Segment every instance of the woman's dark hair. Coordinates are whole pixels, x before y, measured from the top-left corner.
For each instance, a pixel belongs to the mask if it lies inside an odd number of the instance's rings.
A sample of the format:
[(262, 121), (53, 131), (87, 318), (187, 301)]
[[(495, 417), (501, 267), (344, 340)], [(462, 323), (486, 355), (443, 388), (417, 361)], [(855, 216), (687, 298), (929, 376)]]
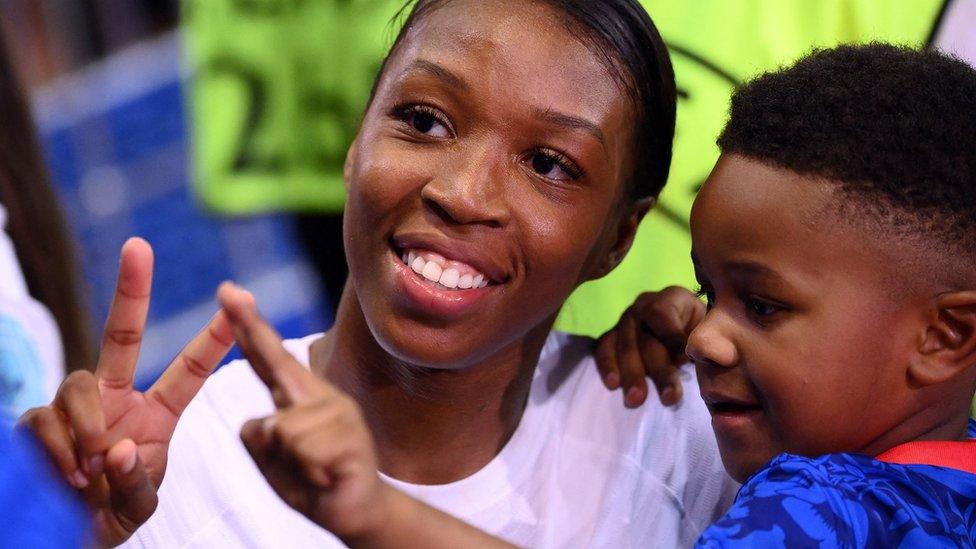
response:
[[(630, 199), (657, 197), (666, 182), (671, 162), (676, 110), (676, 90), (673, 70), (665, 43), (649, 16), (636, 0), (533, 0), (549, 6), (563, 16), (566, 28), (576, 35), (604, 61), (610, 73), (630, 96), (636, 109), (634, 154), (635, 164), (630, 185)], [(426, 16), (452, 0), (410, 0), (398, 11), (395, 21), (410, 10), (374, 82), (374, 94), (388, 61), (410, 31)]]
[(0, 32), (0, 200), (8, 214), (7, 231), (11, 238), (31, 295), (48, 308), (56, 320), (63, 343), (66, 370), (90, 369), (94, 356), (87, 316), (79, 298), (76, 269), (60, 208), (53, 190), (48, 182), (47, 171), (26, 101), (13, 70), (3, 37)]

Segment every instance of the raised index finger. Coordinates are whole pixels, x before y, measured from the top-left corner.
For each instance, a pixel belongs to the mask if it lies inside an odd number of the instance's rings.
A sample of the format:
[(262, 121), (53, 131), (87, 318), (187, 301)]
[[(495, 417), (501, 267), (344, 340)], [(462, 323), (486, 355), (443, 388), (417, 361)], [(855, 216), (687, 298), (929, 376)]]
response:
[(335, 391), (327, 383), (319, 380), (295, 359), (283, 346), (280, 336), (260, 315), (256, 309), (253, 298), (249, 293), (231, 283), (224, 282), (218, 290), (218, 300), (230, 319), (235, 338), (245, 356), (257, 374), (271, 391), (277, 406), (282, 407), (304, 402), (314, 397), (325, 397)]
[(95, 373), (103, 384), (115, 388), (127, 387), (131, 385), (143, 336), (150, 297), (153, 266), (153, 250), (146, 241), (140, 238), (134, 237), (125, 242), (121, 250), (119, 272), (115, 293), (104, 331), (101, 349)]

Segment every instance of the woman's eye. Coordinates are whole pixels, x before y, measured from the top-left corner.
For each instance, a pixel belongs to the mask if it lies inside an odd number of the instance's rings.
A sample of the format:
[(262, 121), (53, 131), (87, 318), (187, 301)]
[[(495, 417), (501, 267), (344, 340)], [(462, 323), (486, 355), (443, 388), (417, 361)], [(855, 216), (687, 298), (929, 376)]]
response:
[(545, 151), (541, 151), (533, 154), (530, 158), (531, 169), (536, 173), (550, 179), (559, 181), (577, 179), (582, 175), (582, 171), (564, 156), (558, 153)]
[(405, 123), (410, 126), (412, 130), (431, 137), (440, 138), (450, 138), (452, 134), (447, 124), (443, 122), (439, 114), (432, 108), (424, 106), (412, 106), (404, 109), (399, 113), (399, 118)]

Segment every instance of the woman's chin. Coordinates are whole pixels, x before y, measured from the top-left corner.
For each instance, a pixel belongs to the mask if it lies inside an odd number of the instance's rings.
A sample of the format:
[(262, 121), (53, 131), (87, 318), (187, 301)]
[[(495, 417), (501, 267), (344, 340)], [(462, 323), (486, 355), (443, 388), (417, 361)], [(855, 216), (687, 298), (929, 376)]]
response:
[(398, 358), (404, 362), (420, 367), (438, 370), (461, 370), (479, 362), (473, 349), (459, 346), (419, 345), (400, 345)]
[(460, 327), (456, 330), (448, 328), (432, 329), (415, 325), (409, 321), (404, 321), (403, 325), (391, 326), (390, 324), (372, 329), (374, 337), (381, 347), (396, 360), (417, 367), (441, 370), (459, 370), (476, 364), (488, 358), (492, 353), (488, 350), (483, 350), (477, 343), (477, 337)]

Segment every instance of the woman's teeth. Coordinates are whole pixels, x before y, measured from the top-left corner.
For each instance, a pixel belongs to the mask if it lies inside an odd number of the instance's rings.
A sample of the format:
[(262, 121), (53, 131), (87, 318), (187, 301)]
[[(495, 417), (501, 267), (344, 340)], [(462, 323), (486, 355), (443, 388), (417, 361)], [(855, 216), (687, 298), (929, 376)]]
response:
[[(448, 289), (463, 289), (482, 288), (488, 286), (488, 281), (484, 275), (469, 266), (465, 266), (459, 269), (452, 267), (446, 267), (436, 258), (428, 255), (427, 260), (415, 251), (403, 252), (402, 261), (416, 273), (431, 282), (437, 283)], [(466, 271), (462, 274), (461, 270)]]

